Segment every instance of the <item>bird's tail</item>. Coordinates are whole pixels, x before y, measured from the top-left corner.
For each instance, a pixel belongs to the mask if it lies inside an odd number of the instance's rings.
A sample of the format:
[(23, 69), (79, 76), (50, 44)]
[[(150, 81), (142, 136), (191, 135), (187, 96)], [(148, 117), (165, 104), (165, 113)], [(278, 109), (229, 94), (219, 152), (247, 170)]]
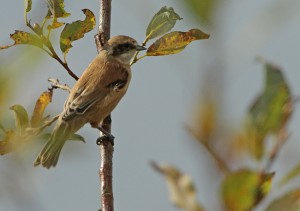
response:
[(70, 125), (64, 121), (62, 120), (58, 120), (58, 122), (54, 129), (52, 134), (48, 142), (42, 150), (36, 159), (34, 163), (34, 167), (35, 166), (41, 165), (40, 164), (48, 169), (57, 165), (58, 159), (63, 146), (64, 145), (66, 141), (72, 133), (70, 129)]

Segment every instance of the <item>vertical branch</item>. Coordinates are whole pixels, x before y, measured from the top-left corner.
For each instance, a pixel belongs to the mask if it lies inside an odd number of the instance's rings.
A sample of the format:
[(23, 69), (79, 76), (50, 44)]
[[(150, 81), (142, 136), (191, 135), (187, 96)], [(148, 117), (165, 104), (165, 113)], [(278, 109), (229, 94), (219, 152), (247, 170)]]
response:
[(99, 25), (98, 32), (95, 38), (96, 38), (96, 42), (98, 53), (101, 50), (104, 44), (110, 37), (110, 32), (111, 14), (111, 0), (100, 0), (99, 23)]
[[(101, 191), (100, 199), (102, 207), (102, 211), (114, 211), (113, 200), (113, 196), (112, 173), (112, 169), (113, 147), (111, 141), (108, 139), (103, 139), (100, 145), (100, 167), (99, 171), (100, 185), (100, 193)], [(98, 33), (95, 37), (98, 53), (101, 50), (104, 44), (110, 37), (111, 8), (111, 0), (100, 0), (99, 28)], [(110, 115), (106, 117), (102, 124), (102, 128), (108, 132), (111, 132), (111, 119)], [(104, 134), (99, 134), (102, 135)]]

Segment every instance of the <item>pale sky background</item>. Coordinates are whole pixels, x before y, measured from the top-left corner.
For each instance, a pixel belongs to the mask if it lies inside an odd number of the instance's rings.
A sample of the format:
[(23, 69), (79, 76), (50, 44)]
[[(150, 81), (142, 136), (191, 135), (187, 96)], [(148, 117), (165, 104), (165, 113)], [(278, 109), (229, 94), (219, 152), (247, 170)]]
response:
[[(300, 90), (299, 75), (300, 0), (255, 0), (249, 1), (223, 0), (216, 13), (214, 28), (208, 27), (196, 20), (188, 8), (179, 0), (154, 0), (150, 1), (129, 0), (112, 2), (112, 35), (122, 34), (132, 36), (140, 42), (144, 40), (146, 27), (154, 14), (164, 5), (172, 6), (183, 19), (173, 29), (184, 31), (194, 28), (199, 28), (211, 35), (210, 39), (192, 43), (181, 54), (169, 56), (145, 58), (133, 66), (133, 78), (127, 94), (113, 113), (113, 133), (115, 137), (114, 170), (114, 186), (115, 210), (128, 211), (136, 210), (151, 211), (155, 210), (166, 211), (177, 210), (169, 201), (164, 178), (151, 168), (149, 161), (168, 162), (193, 177), (198, 190), (198, 199), (208, 211), (222, 210), (220, 204), (216, 203), (220, 179), (218, 170), (213, 161), (204, 149), (196, 144), (184, 128), (184, 123), (193, 123), (192, 118), (203, 93), (203, 84), (208, 84), (215, 90), (220, 90), (215, 96), (221, 98), (222, 108), (221, 125), (229, 129), (237, 128), (242, 121), (245, 112), (262, 87), (263, 81), (262, 65), (254, 62), (255, 56), (261, 56), (281, 66), (294, 94), (299, 96)], [(57, 168), (47, 170), (39, 167), (35, 168), (31, 165), (41, 146), (36, 147), (35, 151), (26, 153), (21, 156), (13, 155), (0, 157), (0, 211), (11, 211), (29, 210), (36, 211), (82, 211), (99, 209), (99, 181), (98, 177), (99, 157), (98, 147), (95, 143), (99, 133), (86, 125), (80, 132), (87, 140), (86, 144), (69, 142), (64, 146)], [(14, 116), (8, 107), (14, 104), (22, 104), (31, 112), (36, 99), (49, 85), (47, 81), (48, 77), (59, 78), (61, 82), (68, 83), (71, 87), (74, 82), (60, 65), (41, 51), (35, 49), (31, 57), (25, 57), (21, 50), (33, 48), (15, 47), (0, 52), (0, 60), (3, 71), (8, 71), (12, 67), (17, 69), (13, 75), (18, 82), (13, 94), (5, 105), (0, 105), (8, 114), (4, 117), (11, 120)], [(16, 29), (27, 30), (23, 22), (23, 1), (7, 0), (1, 2), (0, 13), (0, 45), (11, 43), (8, 35)], [(275, 180), (299, 162), (299, 129), (300, 117), (296, 107), (290, 126), (291, 136), (289, 143), (285, 145), (273, 170), (278, 170)], [(79, 75), (96, 55), (96, 50), (93, 37), (96, 33), (96, 29), (79, 41), (75, 42), (67, 57), (70, 68)], [(66, 0), (66, 10), (73, 15), (65, 20), (72, 21), (85, 18), (80, 9), (86, 8), (91, 9), (98, 18), (99, 5), (97, 0), (81, 1)], [(56, 91), (52, 102), (46, 113), (55, 114), (60, 112), (67, 94), (62, 91)], [(34, 9), (29, 15), (32, 20), (41, 20), (46, 9), (46, 4), (33, 1)], [(32, 65), (38, 57), (44, 58), (38, 65)], [(262, 206), (256, 210), (264, 210)], [(14, 127), (12, 122), (8, 127)]]

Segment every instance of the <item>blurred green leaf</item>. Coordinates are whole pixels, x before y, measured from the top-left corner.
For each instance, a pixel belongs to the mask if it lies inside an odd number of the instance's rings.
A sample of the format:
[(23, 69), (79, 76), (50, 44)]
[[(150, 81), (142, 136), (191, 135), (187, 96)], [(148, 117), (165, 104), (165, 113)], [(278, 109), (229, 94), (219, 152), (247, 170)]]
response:
[(146, 56), (159, 56), (164, 55), (175, 54), (180, 52), (191, 42), (196, 40), (207, 39), (209, 38), (209, 35), (205, 33), (198, 29), (191, 29), (190, 31), (184, 32), (177, 31), (171, 32), (165, 35), (157, 40), (147, 49)]
[(168, 32), (173, 28), (176, 23), (177, 20), (181, 20), (182, 18), (176, 13), (172, 7), (163, 6), (157, 13), (156, 13), (150, 22), (147, 28), (146, 32), (146, 36), (148, 40), (162, 35)]
[(27, 13), (31, 11), (32, 7), (32, 0), (25, 0), (25, 13)]
[(14, 39), (14, 44), (10, 45), (2, 46), (0, 46), (0, 49), (6, 49), (15, 45), (24, 44), (33, 45), (38, 47), (42, 47), (43, 45), (43, 43), (41, 39), (37, 36), (27, 32), (16, 30), (15, 33), (11, 34), (10, 37), (13, 41)]
[(32, 117), (30, 123), (31, 121), (31, 127), (36, 127), (40, 125), (43, 117), (44, 112), (47, 106), (52, 100), (52, 96), (53, 92), (51, 91), (46, 91), (41, 94), (36, 103), (35, 106)]
[(271, 185), (271, 181), (274, 174), (270, 174), (260, 175), (262, 174), (248, 169), (243, 169), (229, 174), (225, 177), (222, 183), (221, 188), (221, 193), (222, 197), (226, 210), (231, 211), (241, 211), (250, 210), (269, 192)]
[(177, 207), (182, 209), (186, 211), (203, 211), (203, 209), (201, 205), (197, 202), (196, 195), (196, 188), (191, 179), (188, 175), (182, 173), (174, 167), (167, 165), (157, 164), (153, 162), (152, 165), (156, 171), (157, 170), (160, 173), (164, 175), (169, 189), (170, 198), (171, 200)]
[(300, 164), (299, 164), (296, 166), (282, 178), (279, 182), (279, 186), (283, 186), (284, 185), (293, 179), (299, 176), (300, 174)]
[(0, 123), (0, 130), (5, 133), (6, 131), (3, 125)]
[(299, 211), (300, 209), (300, 189), (296, 189), (289, 192), (279, 198), (275, 200), (267, 207), (266, 211)]
[(71, 47), (72, 47), (72, 42), (79, 39), (84, 37), (84, 34), (90, 31), (94, 28), (96, 23), (94, 14), (89, 10), (88, 9), (84, 9), (82, 10), (86, 17), (84, 21), (77, 20), (79, 21), (72, 22), (71, 24), (66, 24), (61, 34), (60, 41), (60, 47), (63, 53), (66, 55)]
[(27, 146), (35, 140), (40, 137), (40, 134), (33, 134), (25, 132), (26, 133), (20, 134), (15, 131), (9, 130), (8, 132), (7, 130), (4, 136), (0, 142), (0, 155), (5, 155), (9, 153), (13, 152), (24, 147), (25, 146)]
[(257, 159), (261, 158), (264, 151), (264, 140), (268, 134), (274, 134), (278, 135), (279, 131), (284, 128), (288, 120), (291, 115), (293, 108), (293, 104), (290, 90), (286, 81), (285, 80), (281, 70), (276, 66), (266, 62), (265, 67), (266, 77), (264, 90), (254, 102), (250, 109), (248, 113), (247, 122), (247, 129), (252, 136), (255, 147), (253, 153)]
[(15, 150), (16, 147), (14, 146), (18, 146), (18, 143), (16, 142), (16, 138), (18, 135), (14, 133), (16, 132), (10, 130), (6, 132), (3, 139), (1, 140), (0, 141), (0, 155), (4, 155), (9, 153)]
[(199, 19), (199, 20), (208, 24), (211, 24), (214, 11), (215, 7), (221, 1), (217, 0), (186, 0), (184, 1), (180, 1), (184, 4), (187, 5), (190, 9)]
[(76, 141), (81, 141), (85, 143), (85, 141), (84, 137), (80, 136), (82, 135), (76, 134), (75, 134), (71, 135), (71, 137), (67, 140)]
[(19, 133), (19, 134), (23, 134), (25, 131), (25, 130), (29, 125), (29, 121), (27, 112), (23, 106), (19, 105), (14, 105), (9, 108), (14, 111), (15, 115), (15, 119), (16, 129)]

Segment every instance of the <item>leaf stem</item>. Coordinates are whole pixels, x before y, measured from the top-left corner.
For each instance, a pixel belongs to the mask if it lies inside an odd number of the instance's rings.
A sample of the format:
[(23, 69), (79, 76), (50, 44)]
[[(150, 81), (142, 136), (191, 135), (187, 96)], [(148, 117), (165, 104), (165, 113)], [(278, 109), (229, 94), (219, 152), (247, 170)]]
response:
[(286, 129), (287, 128), (282, 128), (278, 133), (278, 139), (276, 143), (274, 145), (270, 153), (269, 157), (265, 166), (262, 171), (263, 172), (269, 172), (274, 162), (278, 155), (280, 150), (284, 144), (288, 139), (288, 135)]
[(45, 45), (49, 49), (52, 54), (52, 58), (54, 58), (56, 60), (67, 70), (68, 74), (76, 80), (78, 80), (79, 79), (77, 75), (71, 70), (66, 62), (62, 61), (55, 51), (51, 43), (48, 39), (43, 36), (44, 39), (42, 39)]

